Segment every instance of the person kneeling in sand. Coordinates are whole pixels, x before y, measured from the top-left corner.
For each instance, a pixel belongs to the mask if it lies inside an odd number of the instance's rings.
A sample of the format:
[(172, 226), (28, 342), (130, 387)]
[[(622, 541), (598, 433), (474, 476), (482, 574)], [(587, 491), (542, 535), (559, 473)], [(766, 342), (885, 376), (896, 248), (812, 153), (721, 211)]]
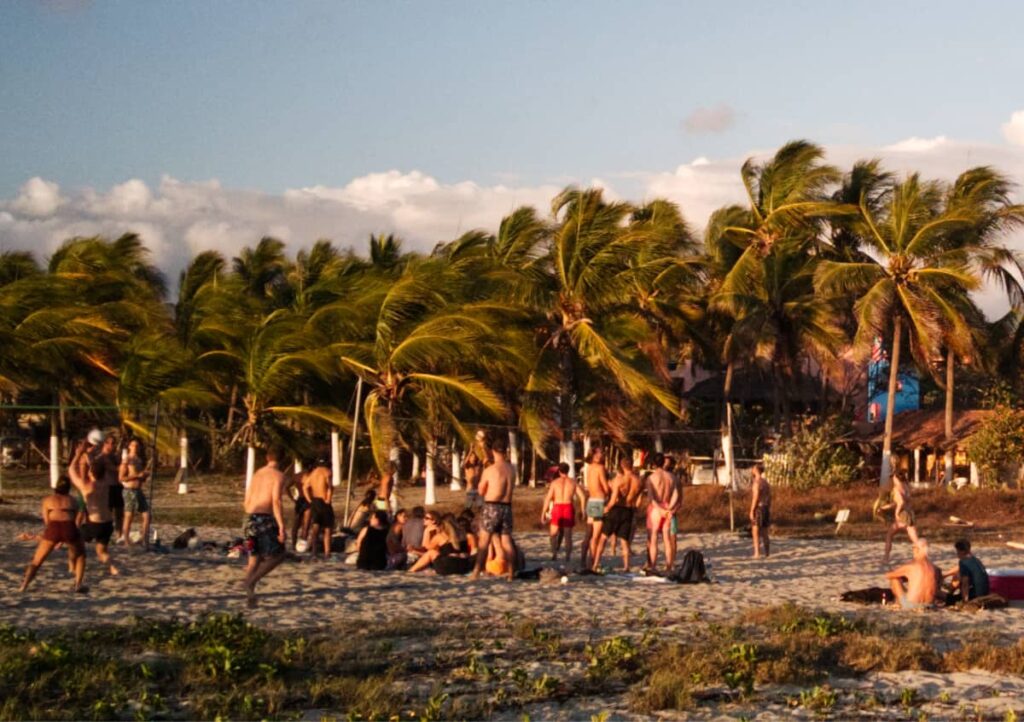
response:
[(970, 541), (966, 539), (959, 539), (954, 545), (958, 558), (957, 565), (944, 572), (942, 576), (952, 578), (952, 586), (955, 591), (947, 603), (954, 603), (958, 601), (966, 601), (988, 595), (990, 591), (988, 574), (982, 562), (972, 554)]
[(85, 548), (75, 523), (76, 503), (70, 496), (71, 480), (66, 476), (61, 476), (52, 494), (45, 497), (42, 503), (42, 516), (45, 526), (32, 561), (27, 567), (19, 591), (24, 592), (35, 576), (42, 564), (58, 544), (63, 543), (68, 547), (69, 565), (73, 568), (75, 577), (74, 588), (75, 593), (83, 593), (89, 590), (83, 584), (85, 565)]
[[(567, 463), (563, 462), (558, 465), (559, 474), (550, 484), (549, 489), (542, 505), (541, 523), (549, 523), (551, 560), (556, 561), (558, 551), (564, 539), (565, 545), (565, 561), (569, 564), (571, 557), (573, 530), (578, 512), (578, 508), (574, 502), (578, 500), (579, 508), (582, 508), (586, 500), (582, 491), (568, 475), (570, 468)], [(550, 519), (545, 518), (550, 504)]]
[(266, 465), (255, 472), (245, 493), (244, 509), (247, 516), (244, 528), (244, 536), (249, 558), (244, 584), (248, 605), (251, 609), (256, 606), (255, 588), (257, 583), (284, 560), (285, 530), (282, 507), (282, 493), (285, 482), (284, 474), (278, 469), (279, 456), (273, 449), (266, 452)]
[(885, 576), (900, 607), (905, 610), (922, 609), (933, 605), (939, 588), (940, 572), (928, 558), (928, 544), (926, 539), (918, 538), (913, 547), (913, 561), (890, 571)]

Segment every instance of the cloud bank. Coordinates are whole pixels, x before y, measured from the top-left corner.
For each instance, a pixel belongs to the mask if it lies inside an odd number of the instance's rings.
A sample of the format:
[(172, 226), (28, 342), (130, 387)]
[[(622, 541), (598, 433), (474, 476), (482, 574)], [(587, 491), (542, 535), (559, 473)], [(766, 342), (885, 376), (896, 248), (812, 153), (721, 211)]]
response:
[(723, 132), (733, 127), (736, 120), (736, 111), (729, 105), (724, 102), (711, 107), (700, 107), (691, 112), (683, 121), (683, 128), (690, 133), (716, 133)]

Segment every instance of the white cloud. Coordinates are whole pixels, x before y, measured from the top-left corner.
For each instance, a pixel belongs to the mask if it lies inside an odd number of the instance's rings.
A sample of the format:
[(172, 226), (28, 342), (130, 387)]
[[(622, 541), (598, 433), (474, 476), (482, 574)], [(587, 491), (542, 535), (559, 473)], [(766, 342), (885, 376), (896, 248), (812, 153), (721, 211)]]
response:
[(711, 107), (700, 107), (691, 112), (683, 121), (683, 128), (690, 133), (714, 133), (723, 132), (734, 126), (736, 119), (736, 111), (729, 105), (724, 102)]
[(18, 195), (11, 204), (12, 209), (27, 216), (38, 217), (48, 216), (55, 212), (62, 202), (59, 185), (53, 182), (47, 181), (39, 177), (32, 177), (21, 188)]
[(934, 150), (948, 144), (948, 139), (944, 136), (940, 135), (930, 139), (924, 138), (912, 137), (884, 147), (881, 149), (884, 151), (895, 152), (918, 153), (926, 152)]
[(1009, 121), (1001, 125), (1003, 135), (1008, 142), (1014, 145), (1020, 146), (1024, 146), (1024, 110), (1013, 112)]

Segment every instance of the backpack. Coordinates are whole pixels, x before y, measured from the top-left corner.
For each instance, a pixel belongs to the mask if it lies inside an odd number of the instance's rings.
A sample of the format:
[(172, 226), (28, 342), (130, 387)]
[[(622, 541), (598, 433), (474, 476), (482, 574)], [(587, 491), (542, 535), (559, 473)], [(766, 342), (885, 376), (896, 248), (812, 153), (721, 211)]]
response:
[(690, 584), (711, 582), (707, 575), (705, 562), (702, 553), (696, 549), (686, 550), (683, 556), (681, 562), (677, 571), (669, 577), (673, 581), (679, 583)]

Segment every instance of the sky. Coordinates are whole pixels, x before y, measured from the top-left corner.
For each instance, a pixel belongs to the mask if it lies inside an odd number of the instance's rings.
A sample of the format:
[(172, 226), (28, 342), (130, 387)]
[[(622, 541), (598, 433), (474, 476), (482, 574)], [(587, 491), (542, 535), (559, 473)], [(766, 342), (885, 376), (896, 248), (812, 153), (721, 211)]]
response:
[(944, 1), (884, 3), (753, 2), (709, 3), (524, 0), (516, 3), (419, 1), (155, 2), (81, 0), (8, 0), (0, 4), (0, 249), (30, 248), (44, 257), (69, 236), (139, 231), (171, 277), (197, 252), (211, 247), (232, 255), (267, 234), (279, 236), (295, 250), (324, 237), (362, 249), (370, 232), (396, 232), (410, 248), (425, 250), (472, 228), (494, 229), (502, 216), (523, 203), (547, 208), (556, 191), (569, 184), (604, 186), (609, 196), (640, 201), (661, 195), (679, 203), (687, 219), (699, 230), (715, 207), (742, 199), (738, 170), (745, 157), (765, 157), (789, 139), (806, 138), (826, 146), (829, 161), (845, 168), (861, 157), (881, 157), (890, 169), (949, 179), (971, 165), (994, 164), (1024, 184), (1024, 46), (1019, 41), (1024, 4), (996, 1), (974, 6)]

